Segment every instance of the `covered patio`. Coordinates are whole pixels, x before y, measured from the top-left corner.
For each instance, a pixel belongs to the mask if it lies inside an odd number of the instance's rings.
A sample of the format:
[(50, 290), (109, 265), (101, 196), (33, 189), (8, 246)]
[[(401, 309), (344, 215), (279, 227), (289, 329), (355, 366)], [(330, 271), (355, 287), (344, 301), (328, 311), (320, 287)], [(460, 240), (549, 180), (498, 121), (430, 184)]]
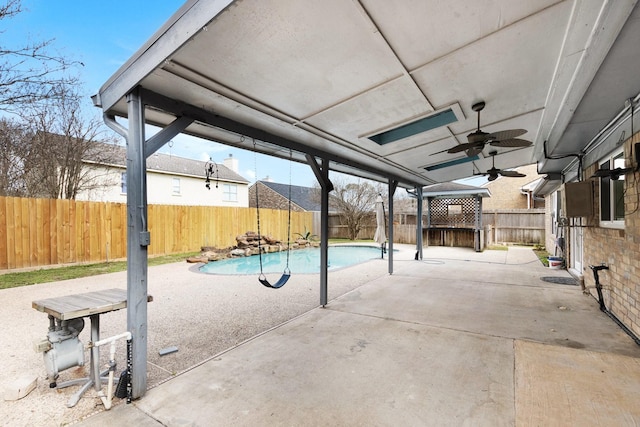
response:
[[(315, 308), (189, 368), (151, 388), (142, 399), (91, 416), (79, 425), (193, 426), (340, 425), (438, 425), (519, 426), (544, 425), (571, 426), (634, 426), (640, 418), (640, 348), (598, 308), (597, 302), (575, 284), (552, 283), (541, 278), (568, 279), (566, 271), (545, 269), (530, 249), (513, 247), (508, 250), (477, 253), (470, 248), (426, 248), (423, 261), (413, 261), (413, 247), (400, 244), (394, 275), (384, 274), (384, 261), (378, 260), (330, 274), (337, 287), (369, 273), (373, 275), (349, 292), (330, 301), (326, 308)], [(186, 357), (182, 352), (207, 342), (189, 343), (170, 333), (181, 351), (165, 358), (154, 357), (154, 376)], [(226, 286), (205, 293), (245, 294), (244, 286)], [(156, 304), (161, 303), (173, 286), (155, 286)], [(163, 273), (179, 287), (185, 273)], [(305, 288), (301, 275), (292, 278), (295, 289)], [(258, 283), (247, 283), (247, 289), (264, 292)], [(299, 291), (283, 288), (282, 299)], [(206, 318), (193, 317), (194, 327)], [(185, 287), (196, 293), (199, 285)]]
[[(147, 248), (152, 239), (146, 223), (146, 158), (180, 132), (268, 154), (309, 164), (322, 189), (322, 249), (319, 306), (328, 306), (328, 277), (326, 265), (328, 196), (333, 187), (328, 171), (339, 171), (389, 184), (389, 216), (393, 218), (393, 197), (397, 189), (409, 189), (417, 199), (421, 218), (422, 186), (488, 172), (490, 164), (502, 169), (538, 162), (541, 171), (561, 177), (573, 158), (564, 155), (582, 151), (611, 118), (628, 110), (629, 94), (639, 92), (636, 75), (640, 59), (636, 52), (640, 23), (636, 1), (565, 1), (501, 2), (488, 1), (418, 2), (400, 5), (382, 1), (326, 2), (189, 0), (100, 90), (93, 102), (104, 111), (105, 122), (127, 140), (128, 267), (128, 329), (133, 335), (132, 391), (135, 400), (146, 393), (147, 347)], [(160, 126), (162, 130), (147, 140), (145, 124)], [(421, 231), (418, 226), (417, 262), (422, 258)], [(393, 250), (389, 252), (388, 273), (394, 273)], [(401, 284), (403, 277), (396, 274), (384, 280)], [(340, 314), (333, 308), (320, 316)], [(420, 319), (397, 319), (402, 324)], [(498, 154), (487, 156), (485, 146)]]

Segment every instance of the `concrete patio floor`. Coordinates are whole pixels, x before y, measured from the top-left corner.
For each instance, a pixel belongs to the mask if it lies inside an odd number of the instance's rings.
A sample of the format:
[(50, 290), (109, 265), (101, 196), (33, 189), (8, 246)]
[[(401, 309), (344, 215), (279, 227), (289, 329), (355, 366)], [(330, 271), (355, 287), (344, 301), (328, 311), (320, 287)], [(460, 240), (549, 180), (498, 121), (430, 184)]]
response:
[[(545, 269), (529, 248), (510, 247), (508, 251), (486, 251), (480, 254), (467, 249), (433, 247), (424, 249), (424, 261), (414, 261), (412, 247), (400, 245), (392, 275), (385, 274), (386, 261), (374, 261), (328, 275), (330, 292), (352, 280), (357, 283), (323, 308), (301, 309), (301, 314), (182, 372), (159, 381), (143, 398), (129, 405), (122, 403), (85, 419), (80, 425), (199, 426), (431, 425), (516, 426), (637, 426), (640, 422), (640, 347), (598, 308), (597, 302), (577, 286), (548, 283), (540, 279), (545, 276), (569, 277), (565, 271)], [(270, 291), (274, 297), (290, 298), (289, 294)], [(165, 361), (149, 360), (155, 364), (169, 364), (170, 356)]]

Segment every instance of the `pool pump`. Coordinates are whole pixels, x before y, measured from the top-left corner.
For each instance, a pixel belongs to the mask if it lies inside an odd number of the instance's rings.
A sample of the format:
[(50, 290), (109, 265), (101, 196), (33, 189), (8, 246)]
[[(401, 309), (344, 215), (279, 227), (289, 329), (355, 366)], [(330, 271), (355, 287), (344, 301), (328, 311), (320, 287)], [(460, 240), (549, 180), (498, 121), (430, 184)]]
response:
[(35, 344), (35, 352), (43, 352), (43, 357), (47, 373), (51, 388), (55, 388), (59, 372), (77, 366), (84, 366), (84, 348), (78, 336), (84, 327), (84, 322), (83, 318), (77, 318), (70, 320), (59, 320), (49, 315), (50, 326), (47, 334), (47, 338), (43, 339)]

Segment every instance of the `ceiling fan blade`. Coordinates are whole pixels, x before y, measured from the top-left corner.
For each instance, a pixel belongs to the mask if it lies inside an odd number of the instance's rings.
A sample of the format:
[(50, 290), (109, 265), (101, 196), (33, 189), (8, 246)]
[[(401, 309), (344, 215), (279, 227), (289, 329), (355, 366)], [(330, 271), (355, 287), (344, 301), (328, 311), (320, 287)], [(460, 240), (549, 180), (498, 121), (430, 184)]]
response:
[(608, 169), (599, 169), (590, 177), (592, 178), (597, 177), (595, 178), (610, 177), (612, 174), (612, 170)]
[(499, 172), (502, 176), (509, 177), (526, 177), (526, 175), (519, 172), (515, 171), (504, 170)]
[(488, 134), (490, 140), (495, 140), (499, 140), (497, 141), (515, 138), (519, 136), (524, 135), (527, 131), (524, 129), (511, 129), (507, 130), (499, 131)]
[(484, 146), (484, 143), (479, 144), (474, 142), (475, 143), (468, 143), (460, 144), (447, 150), (447, 152), (451, 154), (460, 152), (475, 148), (479, 145), (482, 147)]
[(443, 150), (436, 152), (430, 154), (430, 156), (431, 156), (443, 153), (448, 152), (449, 149), (444, 149), (446, 150)]
[(635, 169), (631, 167), (627, 168), (622, 168), (618, 167), (614, 169), (599, 169), (590, 177), (592, 178), (596, 177), (599, 178), (610, 177), (615, 180), (616, 180), (621, 176), (633, 171)]
[(531, 141), (515, 138), (510, 138), (512, 139), (507, 139), (494, 141), (490, 141), (489, 144), (493, 146), (500, 147), (527, 147), (532, 145)]

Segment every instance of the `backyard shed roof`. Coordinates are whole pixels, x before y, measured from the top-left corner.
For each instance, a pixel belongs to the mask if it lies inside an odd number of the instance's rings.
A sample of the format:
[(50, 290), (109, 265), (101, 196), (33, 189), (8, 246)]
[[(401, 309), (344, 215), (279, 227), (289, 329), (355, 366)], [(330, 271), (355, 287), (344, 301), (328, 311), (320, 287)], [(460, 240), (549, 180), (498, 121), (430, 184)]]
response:
[(491, 195), (489, 189), (481, 187), (472, 186), (451, 182), (441, 183), (428, 186), (423, 188), (423, 197), (428, 198), (462, 198), (479, 196), (480, 197), (490, 197)]

